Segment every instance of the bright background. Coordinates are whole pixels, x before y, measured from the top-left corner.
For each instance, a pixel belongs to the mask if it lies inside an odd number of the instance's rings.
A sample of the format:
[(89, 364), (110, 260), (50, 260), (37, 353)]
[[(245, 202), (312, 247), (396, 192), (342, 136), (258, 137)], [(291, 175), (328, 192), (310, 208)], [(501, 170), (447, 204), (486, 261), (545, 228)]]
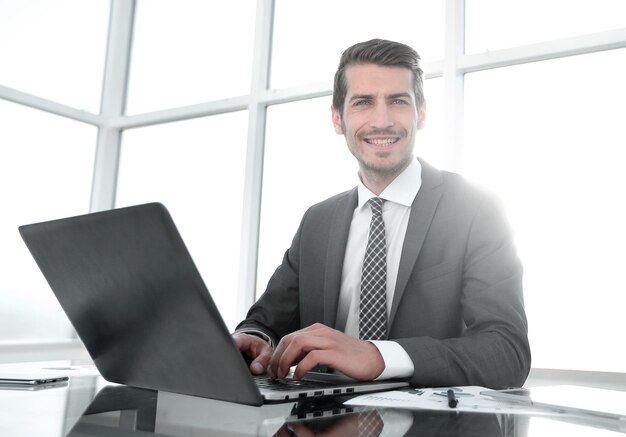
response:
[[(357, 167), (342, 138), (333, 132), (330, 115), (331, 80), (341, 51), (356, 41), (379, 37), (407, 42), (420, 52), (426, 74), (427, 123), (417, 140), (417, 153), (438, 167), (458, 172), (499, 195), (504, 200), (525, 268), (525, 294), (535, 368), (626, 372), (626, 354), (621, 346), (626, 330), (621, 322), (625, 305), (626, 188), (626, 109), (626, 2), (619, 0), (397, 0), (382, 2), (373, 0), (235, 0), (223, 3), (194, 0), (0, 0), (0, 181), (2, 204), (0, 225), (0, 356), (4, 347), (72, 342), (75, 334), (16, 232), (18, 225), (108, 208), (160, 200), (168, 206), (229, 328), (234, 328), (248, 302), (260, 294), (289, 244), (307, 206), (355, 185)], [(119, 36), (111, 6), (134, 9), (134, 21), (127, 86), (104, 86), (109, 24)], [(119, 113), (103, 112), (101, 104), (116, 95), (124, 100)], [(113, 165), (102, 165), (108, 149), (114, 150)], [(116, 132), (121, 140), (108, 143), (101, 138)]]

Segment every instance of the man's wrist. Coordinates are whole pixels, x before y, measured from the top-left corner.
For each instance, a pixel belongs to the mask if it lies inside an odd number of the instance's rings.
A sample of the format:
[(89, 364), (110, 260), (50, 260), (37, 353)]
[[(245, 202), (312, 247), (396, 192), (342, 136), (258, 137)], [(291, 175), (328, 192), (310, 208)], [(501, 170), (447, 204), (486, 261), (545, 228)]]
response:
[(256, 336), (266, 341), (273, 350), (274, 346), (274, 343), (271, 337), (262, 331), (257, 329), (249, 328), (243, 328), (245, 329), (236, 330), (233, 335), (242, 334), (244, 334)]

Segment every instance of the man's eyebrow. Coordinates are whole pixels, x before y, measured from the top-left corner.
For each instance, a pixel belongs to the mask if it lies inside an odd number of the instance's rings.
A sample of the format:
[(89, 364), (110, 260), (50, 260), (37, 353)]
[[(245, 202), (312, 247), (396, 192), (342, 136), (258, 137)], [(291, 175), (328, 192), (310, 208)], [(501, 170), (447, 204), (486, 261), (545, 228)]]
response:
[(367, 99), (371, 100), (374, 99), (374, 96), (370, 94), (355, 94), (348, 100), (351, 101), (363, 99)]
[(405, 97), (411, 98), (411, 93), (407, 92), (403, 92), (401, 93), (394, 93), (387, 96), (385, 97), (388, 99), (394, 99), (398, 98)]
[[(398, 98), (411, 98), (412, 96), (410, 92), (400, 92), (398, 93), (393, 93), (385, 96), (385, 99), (390, 100)], [(376, 97), (372, 94), (356, 94), (351, 96), (349, 100), (351, 102), (357, 100), (361, 100), (363, 99), (368, 100), (372, 100)]]

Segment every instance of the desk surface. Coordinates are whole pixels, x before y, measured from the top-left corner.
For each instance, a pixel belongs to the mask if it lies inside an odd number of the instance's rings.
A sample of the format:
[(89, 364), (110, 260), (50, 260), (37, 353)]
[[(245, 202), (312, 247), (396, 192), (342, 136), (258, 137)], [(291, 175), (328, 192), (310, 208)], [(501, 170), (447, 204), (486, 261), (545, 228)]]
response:
[[(268, 405), (261, 407), (252, 407), (195, 397), (109, 384), (98, 376), (81, 376), (72, 378), (68, 384), (54, 387), (27, 390), (0, 389), (0, 436), (12, 436), (64, 437), (69, 436), (108, 436), (143, 437), (151, 435), (166, 436), (278, 436), (335, 435), (344, 437), (355, 436), (505, 436), (528, 437), (555, 435), (586, 436), (622, 435), (626, 430), (623, 423), (597, 420), (585, 417), (553, 418), (537, 415), (510, 415), (445, 411), (355, 408), (351, 411), (339, 402), (326, 401), (311, 405), (299, 406), (294, 403)], [(373, 427), (366, 431), (364, 423), (368, 423)]]

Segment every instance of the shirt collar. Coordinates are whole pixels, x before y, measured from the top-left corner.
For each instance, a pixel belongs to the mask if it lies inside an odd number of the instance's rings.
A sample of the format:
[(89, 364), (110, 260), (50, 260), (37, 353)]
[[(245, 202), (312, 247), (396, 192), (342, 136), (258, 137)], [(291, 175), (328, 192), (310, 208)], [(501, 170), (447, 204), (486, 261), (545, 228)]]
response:
[[(407, 168), (391, 182), (379, 196), (385, 200), (400, 204), (410, 208), (421, 186), (421, 164), (417, 159), (413, 159)], [(371, 197), (378, 197), (366, 187), (359, 177), (358, 186), (358, 208), (362, 208)]]

